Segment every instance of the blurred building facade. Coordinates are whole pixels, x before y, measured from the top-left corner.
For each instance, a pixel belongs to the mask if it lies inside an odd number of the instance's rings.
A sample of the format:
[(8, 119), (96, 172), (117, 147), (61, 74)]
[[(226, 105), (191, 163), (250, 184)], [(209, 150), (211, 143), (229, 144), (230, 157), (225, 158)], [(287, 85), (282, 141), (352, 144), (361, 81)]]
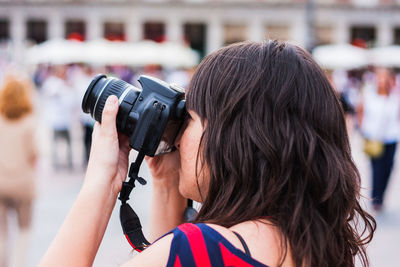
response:
[(266, 38), (286, 40), (291, 40), (308, 48), (321, 44), (334, 43), (352, 43), (368, 47), (400, 44), (400, 0), (51, 0), (0, 0), (0, 40), (8, 42), (17, 60), (22, 61), (24, 48), (28, 45), (54, 38), (66, 38), (84, 40), (103, 38), (114, 40), (136, 41), (147, 39), (158, 41), (184, 41), (204, 55), (226, 44), (244, 40), (262, 40)]

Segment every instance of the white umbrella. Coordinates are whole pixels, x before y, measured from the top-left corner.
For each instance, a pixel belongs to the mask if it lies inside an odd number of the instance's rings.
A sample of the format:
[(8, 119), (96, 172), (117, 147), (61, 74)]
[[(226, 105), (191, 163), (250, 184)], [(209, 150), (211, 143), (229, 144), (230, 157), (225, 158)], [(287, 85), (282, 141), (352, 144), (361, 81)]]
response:
[(97, 40), (92, 40), (85, 43), (86, 54), (83, 57), (83, 61), (90, 64), (97, 65), (106, 65), (125, 64), (126, 62), (124, 56), (126, 48), (123, 43), (118, 41), (114, 42), (109, 41), (105, 39), (95, 39)]
[(344, 70), (355, 69), (367, 66), (369, 62), (368, 59), (368, 54), (366, 50), (358, 47), (353, 46), (349, 44), (335, 44), (333, 45), (327, 45), (319, 46), (314, 49), (312, 54), (314, 58), (321, 67), (328, 69), (342, 69)]
[(80, 62), (95, 65), (118, 65), (143, 66), (151, 64), (155, 64), (173, 68), (180, 67), (192, 67), (198, 64), (199, 60), (198, 54), (188, 47), (174, 43), (157, 43), (153, 41), (144, 41), (132, 43), (116, 41), (110, 41), (103, 39), (97, 39), (82, 43), (77, 41), (72, 41), (61, 39), (54, 39), (35, 46), (28, 50), (28, 62), (36, 64), (40, 63), (63, 64), (75, 63)]
[(161, 44), (162, 48), (162, 52), (161, 56), (162, 60), (162, 65), (166, 67), (177, 68), (181, 67), (188, 68), (196, 66), (199, 62), (199, 54), (193, 50), (191, 48), (178, 43), (167, 42)]
[(119, 65), (142, 66), (150, 64), (161, 64), (161, 60), (160, 56), (161, 52), (161, 47), (156, 43), (152, 41), (145, 41), (134, 43), (115, 41), (110, 41), (103, 39), (98, 39), (87, 42), (86, 47), (87, 53), (84, 57), (84, 61), (90, 64), (99, 65)]
[(375, 48), (370, 50), (370, 62), (372, 65), (386, 67), (400, 67), (400, 45), (390, 45), (392, 46), (381, 47)]
[(82, 58), (85, 53), (85, 48), (83, 43), (78, 41), (69, 40), (61, 39), (53, 39), (34, 46), (28, 49), (27, 54), (27, 61), (32, 64), (46, 63), (55, 64), (66, 64), (79, 62), (83, 62), (83, 58)]
[(134, 43), (129, 44), (129, 50), (126, 56), (129, 61), (128, 65), (137, 66), (143, 66), (153, 64), (162, 65), (162, 49), (160, 44), (153, 41), (145, 40), (147, 41), (142, 41)]
[(87, 53), (84, 57), (87, 63), (99, 65), (110, 65), (117, 64), (133, 66), (143, 66), (153, 64), (161, 65), (165, 67), (169, 67), (173, 68), (180, 67), (192, 67), (198, 64), (199, 58), (198, 54), (188, 47), (175, 43), (157, 43), (153, 41), (144, 41), (132, 43), (126, 42), (113, 42), (101, 39), (88, 42), (86, 47)]

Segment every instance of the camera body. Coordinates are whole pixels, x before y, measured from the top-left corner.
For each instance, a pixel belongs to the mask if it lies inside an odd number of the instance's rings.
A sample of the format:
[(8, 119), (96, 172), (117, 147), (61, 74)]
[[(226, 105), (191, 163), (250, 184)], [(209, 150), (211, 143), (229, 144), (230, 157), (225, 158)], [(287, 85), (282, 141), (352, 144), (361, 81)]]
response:
[(153, 156), (174, 151), (174, 141), (182, 125), (186, 113), (184, 95), (184, 89), (176, 85), (172, 85), (153, 77), (142, 75), (138, 80), (141, 85), (142, 90), (116, 78), (108, 78), (103, 74), (99, 74), (93, 79), (86, 92), (82, 102), (82, 108), (84, 112), (90, 113), (95, 120), (101, 122), (101, 116), (107, 98), (111, 95), (116, 95), (119, 100), (119, 109), (116, 122), (117, 131), (130, 137), (130, 147), (149, 156)]

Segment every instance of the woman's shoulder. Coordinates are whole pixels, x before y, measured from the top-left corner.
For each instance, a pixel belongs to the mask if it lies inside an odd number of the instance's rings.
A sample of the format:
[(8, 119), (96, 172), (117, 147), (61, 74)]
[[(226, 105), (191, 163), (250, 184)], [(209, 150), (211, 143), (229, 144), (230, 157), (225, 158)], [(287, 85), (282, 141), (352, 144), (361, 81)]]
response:
[[(234, 233), (235, 232), (239, 234), (243, 239), (248, 247), (252, 257), (256, 260), (268, 266), (278, 266), (281, 259), (279, 255), (283, 255), (284, 251), (284, 243), (282, 239), (283, 237), (280, 229), (267, 219), (262, 219), (258, 220), (247, 221), (231, 226), (233, 227), (228, 228), (215, 224), (207, 224), (217, 231), (238, 249), (244, 252), (243, 246), (238, 238)], [(295, 266), (292, 263), (290, 249), (288, 244), (287, 257), (282, 266)]]
[[(214, 261), (216, 257), (221, 255), (210, 255), (208, 251), (221, 251), (221, 254), (225, 251), (237, 258), (238, 260), (242, 260), (252, 266), (277, 266), (280, 260), (280, 237), (277, 228), (267, 221), (250, 221), (235, 225), (230, 228), (215, 224), (194, 224), (188, 223), (180, 225), (162, 237), (143, 252), (136, 256), (124, 266), (168, 266), (169, 263), (179, 261), (185, 266), (184, 262), (200, 260), (202, 261), (206, 259), (205, 255), (208, 255), (209, 261)], [(234, 232), (238, 233), (244, 240), (250, 250), (251, 256), (245, 254), (245, 250), (241, 242)], [(289, 260), (285, 260), (283, 266), (293, 266)], [(290, 256), (290, 251), (288, 250), (288, 259)], [(187, 257), (188, 253), (190, 257)]]

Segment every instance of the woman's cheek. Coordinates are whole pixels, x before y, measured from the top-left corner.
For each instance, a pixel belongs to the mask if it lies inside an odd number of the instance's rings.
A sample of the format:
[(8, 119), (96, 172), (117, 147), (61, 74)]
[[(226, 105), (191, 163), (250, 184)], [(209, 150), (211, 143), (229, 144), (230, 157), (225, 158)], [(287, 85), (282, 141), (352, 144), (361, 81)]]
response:
[(194, 193), (198, 191), (197, 186), (195, 174), (194, 169), (193, 172), (191, 170), (193, 169), (188, 166), (187, 162), (182, 162), (181, 164), (181, 168), (179, 184), (179, 190), (181, 194), (185, 197), (190, 198), (192, 199), (197, 198)]

